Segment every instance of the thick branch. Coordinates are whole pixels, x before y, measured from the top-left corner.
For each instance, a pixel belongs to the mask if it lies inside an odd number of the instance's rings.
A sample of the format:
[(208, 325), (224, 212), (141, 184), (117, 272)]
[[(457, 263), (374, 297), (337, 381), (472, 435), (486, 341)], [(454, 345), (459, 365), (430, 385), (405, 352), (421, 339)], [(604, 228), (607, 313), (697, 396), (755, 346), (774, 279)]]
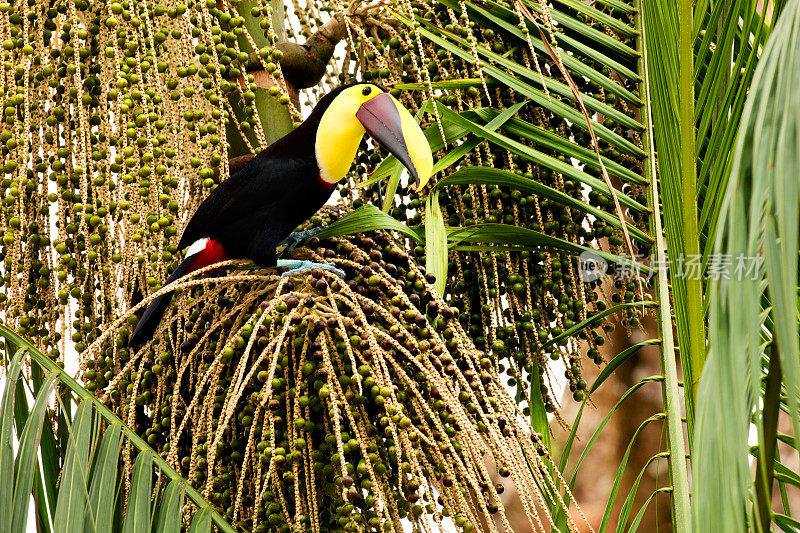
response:
[[(347, 11), (347, 15), (337, 13), (302, 44), (286, 41), (277, 44), (276, 48), (283, 53), (280, 64), (284, 76), (290, 87), (290, 91), (296, 93), (296, 91), (314, 86), (321, 80), (332, 57), (337, 44), (347, 37), (347, 24), (350, 23), (366, 29), (391, 31), (399, 22), (385, 15), (381, 5), (360, 5), (354, 1)], [(258, 73), (263, 68), (259, 58), (252, 55), (247, 66), (248, 72)]]
[[(283, 53), (280, 63), (284, 77), (294, 90), (309, 88), (317, 84), (323, 77), (327, 64), (331, 60), (336, 45), (347, 36), (347, 32), (343, 14), (337, 13), (316, 32), (302, 44), (286, 41), (277, 44), (276, 48)], [(263, 70), (262, 64), (257, 56), (251, 55), (246, 71), (255, 73)]]
[[(246, 154), (244, 155), (236, 156), (229, 158), (229, 175), (233, 176), (245, 167), (255, 156), (255, 154)], [(220, 184), (219, 167), (214, 168), (214, 174), (212, 178), (216, 184)]]
[(325, 73), (326, 67), (333, 55), (336, 45), (346, 37), (346, 23), (341, 13), (335, 15), (301, 45), (293, 42), (281, 42), (276, 47), (284, 53), (280, 63), (285, 79), (297, 89), (304, 89), (316, 85), (322, 78)]

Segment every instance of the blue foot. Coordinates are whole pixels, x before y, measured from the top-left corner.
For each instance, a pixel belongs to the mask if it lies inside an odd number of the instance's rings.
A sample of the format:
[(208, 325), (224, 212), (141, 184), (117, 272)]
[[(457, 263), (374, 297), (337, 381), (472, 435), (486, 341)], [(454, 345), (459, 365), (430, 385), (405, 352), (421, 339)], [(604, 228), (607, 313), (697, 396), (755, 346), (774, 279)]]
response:
[(327, 270), (342, 278), (345, 276), (345, 272), (338, 268), (333, 263), (317, 263), (312, 261), (302, 260), (296, 260), (278, 259), (276, 267), (279, 268), (287, 268), (291, 269), (281, 274), (281, 279), (318, 268), (323, 270)]
[(282, 244), (286, 245), (281, 255), (284, 255), (296, 247), (300, 243), (326, 228), (323, 226), (318, 226), (308, 230), (293, 232), (278, 245)]

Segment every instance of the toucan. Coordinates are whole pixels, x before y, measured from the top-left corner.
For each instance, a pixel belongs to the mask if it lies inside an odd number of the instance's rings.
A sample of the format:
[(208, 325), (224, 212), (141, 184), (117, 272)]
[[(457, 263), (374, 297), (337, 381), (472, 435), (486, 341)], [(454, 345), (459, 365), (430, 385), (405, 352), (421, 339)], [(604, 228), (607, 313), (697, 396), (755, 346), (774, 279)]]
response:
[[(300, 225), (326, 204), (337, 183), (346, 176), (365, 132), (395, 156), (407, 169), (415, 181), (417, 190), (421, 189), (431, 177), (433, 165), (431, 150), (422, 131), (412, 116), (391, 94), (372, 83), (355, 83), (338, 87), (323, 96), (303, 123), (258, 154), (241, 170), (215, 187), (194, 213), (183, 232), (178, 249), (187, 249), (184, 259), (166, 281), (165, 285), (200, 268), (229, 259), (250, 259), (259, 267), (292, 268), (283, 276), (317, 268), (339, 271), (332, 265), (278, 258), (276, 248)], [(171, 300), (171, 291), (156, 298), (149, 304), (129, 339), (129, 346), (139, 346), (152, 338)]]

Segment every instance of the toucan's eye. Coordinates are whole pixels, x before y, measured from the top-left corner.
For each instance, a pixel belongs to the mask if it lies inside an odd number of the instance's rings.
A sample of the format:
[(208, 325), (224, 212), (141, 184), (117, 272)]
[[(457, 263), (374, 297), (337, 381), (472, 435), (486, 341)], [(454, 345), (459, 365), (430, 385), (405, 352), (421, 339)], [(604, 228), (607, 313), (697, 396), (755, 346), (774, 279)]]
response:
[(362, 94), (365, 96), (367, 96), (372, 93), (370, 92), (372, 91), (371, 87), (367, 86), (362, 89)]

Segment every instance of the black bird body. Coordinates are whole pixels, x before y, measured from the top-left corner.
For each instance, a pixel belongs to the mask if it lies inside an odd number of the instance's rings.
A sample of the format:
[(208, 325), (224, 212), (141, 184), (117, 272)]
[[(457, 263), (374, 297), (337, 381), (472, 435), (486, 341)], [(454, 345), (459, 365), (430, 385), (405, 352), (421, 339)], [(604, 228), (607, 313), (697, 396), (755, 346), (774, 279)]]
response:
[[(420, 129), (414, 123), (410, 137), (417, 152), (409, 156), (404, 139), (409, 127), (391, 121), (401, 117), (396, 107), (408, 114), (399, 104), (390, 104), (390, 96), (372, 84), (352, 84), (336, 88), (321, 98), (307, 119), (295, 129), (262, 151), (237, 173), (218, 185), (200, 205), (185, 227), (178, 248), (188, 249), (184, 260), (166, 281), (165, 285), (200, 268), (228, 259), (249, 259), (262, 268), (275, 267), (278, 262), (276, 248), (299, 225), (324, 206), (354, 158), (358, 144), (366, 130), (379, 141), (386, 137), (389, 150), (399, 153), (408, 166), (413, 166), (412, 158), (420, 159), (419, 153), (426, 150), (428, 159), (431, 152)], [(132, 347), (141, 344), (152, 337), (171, 299), (171, 293), (166, 293), (150, 302), (128, 342)], [(370, 113), (364, 119), (355, 117), (362, 109)], [(328, 108), (332, 108), (321, 131), (320, 126)], [(427, 168), (428, 161), (422, 161), (423, 175)], [(419, 148), (419, 137), (424, 143), (425, 150)], [(387, 114), (392, 115), (388, 121), (382, 117)], [(381, 130), (374, 134), (371, 129)]]
[[(184, 230), (178, 248), (185, 249), (204, 237), (218, 241), (228, 259), (249, 258), (262, 267), (271, 267), (276, 265), (276, 247), (300, 224), (309, 218), (327, 202), (336, 186), (321, 179), (319, 166), (313, 149), (321, 117), (335, 97), (349, 85), (335, 89), (323, 97), (306, 120), (298, 127), (262, 151), (237, 173), (217, 186), (197, 209)], [(252, 229), (256, 233), (244, 232), (244, 228)]]
[[(322, 181), (314, 151), (308, 148), (313, 145), (322, 112), (323, 100), (306, 120), (297, 128), (262, 151), (237, 173), (218, 185), (200, 205), (184, 229), (178, 249), (190, 248), (186, 258), (166, 280), (166, 285), (200, 268), (229, 259), (250, 259), (260, 267), (274, 267), (277, 262), (276, 248), (297, 226), (309, 218), (327, 202), (336, 184)], [(171, 299), (172, 293), (167, 293), (153, 300), (146, 309), (129, 340), (131, 346), (139, 345), (152, 337)], [(197, 242), (199, 250), (191, 249)]]
[(305, 139), (308, 122), (305, 123), (260, 153), (235, 175), (223, 182), (207, 197), (187, 224), (178, 247), (183, 249), (204, 238), (212, 239), (221, 245), (226, 258), (248, 258), (261, 267), (271, 267), (276, 265), (276, 247), (300, 224), (309, 218), (326, 203), (335, 187), (335, 183), (327, 183), (320, 178), (319, 167), (313, 153), (309, 154), (307, 148), (309, 141)]

